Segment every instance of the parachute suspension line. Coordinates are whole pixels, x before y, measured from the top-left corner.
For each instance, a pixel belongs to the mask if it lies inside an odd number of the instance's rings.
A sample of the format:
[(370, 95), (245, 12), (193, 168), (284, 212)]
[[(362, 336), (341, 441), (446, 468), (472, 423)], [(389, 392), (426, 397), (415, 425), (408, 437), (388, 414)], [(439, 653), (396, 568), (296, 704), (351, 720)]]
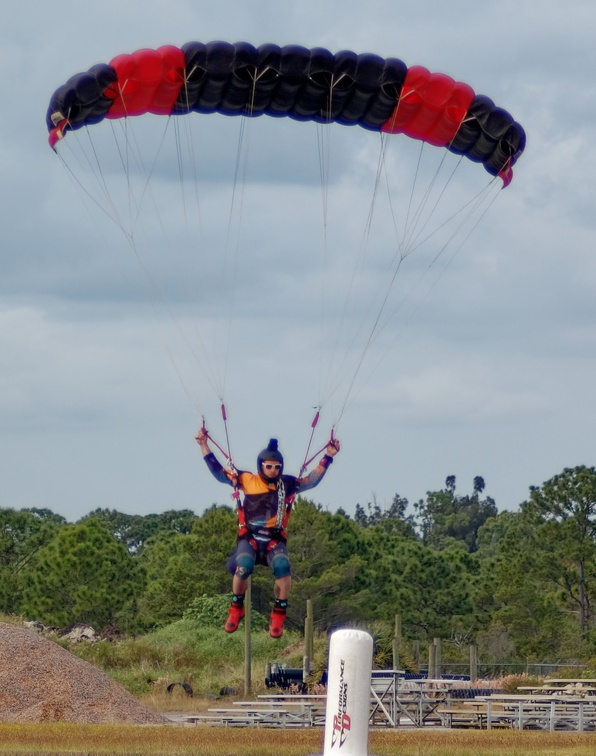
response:
[[(362, 267), (368, 243), (378, 182), (377, 176), (362, 241), (354, 261), (347, 293), (342, 301), (342, 311), (338, 323), (334, 328), (333, 332), (325, 333), (325, 324), (327, 323), (328, 291), (325, 287), (326, 275), (321, 276), (322, 293), (321, 316), (321, 352), (330, 352), (330, 359), (320, 362), (320, 375), (319, 384), (320, 388), (319, 403), (320, 408), (331, 398), (338, 388), (337, 376), (341, 373), (347, 358), (347, 352), (344, 352), (343, 358), (339, 358), (341, 336), (348, 312), (352, 293), (358, 273)], [(328, 269), (328, 213), (330, 170), (330, 137), (324, 138), (334, 126), (329, 122), (317, 131), (319, 138), (319, 157), (323, 202), (325, 259)], [(336, 79), (332, 78), (330, 82), (326, 114), (329, 120), (333, 112), (333, 101), (334, 89), (346, 75), (342, 74)], [(352, 331), (352, 343), (356, 339), (356, 332)], [(320, 130), (326, 126), (328, 130), (322, 134)], [(326, 338), (330, 343), (330, 348), (326, 348)], [(381, 133), (381, 145), (385, 136)]]
[(414, 222), (410, 220), (412, 215), (415, 217), (420, 214), (413, 210), (414, 198), (419, 176), (424, 147), (424, 143), (422, 142), (419, 149), (417, 162), (409, 197), (407, 210), (405, 216), (404, 227), (403, 234), (401, 238), (400, 249), (400, 255), (405, 256), (403, 250), (407, 249), (407, 243), (406, 239), (413, 233), (409, 230)]
[(214, 343), (220, 343), (222, 348), (221, 371), (219, 398), (222, 402), (225, 395), (231, 352), (232, 330), (235, 319), (236, 297), (238, 267), (244, 199), (244, 192), (246, 181), (247, 145), (247, 118), (241, 116), (237, 144), (232, 190), (229, 206), (221, 269), (222, 291), (226, 292), (222, 304), (227, 311), (225, 315), (217, 319)]
[[(337, 289), (328, 284), (329, 260), (329, 191), (331, 171), (331, 130), (337, 126), (332, 123), (334, 108), (334, 90), (348, 74), (341, 74), (337, 77), (331, 75), (325, 109), (320, 112), (326, 120), (321, 119), (318, 123), (317, 133), (322, 202), (323, 226), (323, 246), (324, 273), (321, 277), (321, 290), (320, 345), (321, 353), (330, 352), (331, 356), (328, 360), (319, 360), (319, 410), (331, 397), (337, 388), (335, 376), (341, 369), (341, 365), (335, 369), (343, 324), (347, 317), (347, 312), (350, 298), (348, 293), (343, 300), (343, 309), (339, 324), (330, 329), (328, 313), (332, 306), (329, 293)], [(357, 259), (354, 267), (348, 291), (352, 291), (359, 263)], [(331, 344), (330, 349), (326, 347), (327, 342)], [(360, 259), (364, 256), (361, 248)]]
[(188, 403), (194, 410), (198, 414), (200, 414), (200, 406), (196, 399), (195, 395), (190, 391), (186, 382), (178, 365), (178, 362), (171, 350), (169, 345), (165, 342), (164, 347), (170, 363), (175, 373), (180, 386)]
[[(204, 360), (198, 355), (194, 344), (186, 334), (172, 308), (173, 304), (162, 283), (154, 277), (140, 255), (133, 228), (130, 228), (129, 242), (140, 266), (149, 283), (149, 290), (159, 294), (159, 303), (182, 340), (198, 364), (202, 364), (207, 380), (217, 394), (217, 378), (213, 372), (209, 370), (210, 362)], [(166, 120), (154, 158), (148, 170), (136, 142), (134, 130), (130, 129), (128, 117), (124, 119), (124, 136), (126, 148), (125, 155), (122, 160), (129, 187), (131, 186), (130, 173), (131, 157), (134, 158), (144, 177), (140, 199), (134, 203), (135, 196), (131, 189), (130, 194), (136, 209), (135, 226), (150, 187), (152, 178), (165, 142), (168, 129), (171, 121), (171, 117)], [(183, 379), (182, 374), (172, 351), (166, 341), (164, 347), (171, 364), (186, 395), (190, 400), (191, 394)], [(163, 225), (159, 205), (153, 202), (154, 216), (157, 218), (165, 240), (167, 240), (167, 234)], [(183, 183), (182, 156), (179, 139), (176, 143), (178, 157), (180, 182)], [(152, 295), (151, 302), (158, 321), (159, 319), (157, 303)], [(203, 342), (199, 338), (199, 345), (205, 353)], [(171, 251), (167, 241), (164, 245), (167, 251)], [(175, 127), (174, 134), (179, 136)], [(197, 404), (191, 398), (191, 404)]]
[[(185, 223), (188, 219), (187, 201), (185, 189), (185, 162), (183, 158), (182, 136), (180, 132), (180, 119), (175, 119), (174, 124), (174, 130), (176, 149), (177, 168), (179, 179), (181, 201)], [(190, 162), (194, 170), (194, 154), (192, 150), (192, 142), (189, 138), (187, 141), (187, 147), (190, 152)], [(169, 120), (173, 116), (169, 116)]]
[[(388, 185), (388, 179), (386, 167), (386, 140), (382, 138), (375, 180), (373, 195), (366, 222), (363, 244), (363, 249), (367, 248), (370, 237), (375, 204), (382, 174), (385, 176), (393, 225), (400, 239), (396, 247), (395, 253), (389, 267), (384, 290), (373, 300), (378, 302), (371, 325), (366, 334), (364, 342), (354, 369), (352, 373), (334, 424), (337, 427), (348, 405), (357, 380), (371, 346), (378, 334), (383, 315), (386, 310), (390, 296), (404, 261), (410, 252), (407, 239), (413, 232), (421, 216), (424, 207), (427, 203), (432, 187), (426, 189), (423, 199), (417, 209), (413, 209), (413, 202), (415, 191), (415, 186), (418, 180), (423, 144), (420, 151), (406, 215), (404, 232), (403, 237), (399, 234)], [(370, 312), (370, 306), (361, 322), (360, 331)], [(431, 184), (435, 182), (440, 169), (439, 165)]]
[[(134, 144), (136, 151), (136, 160), (142, 168), (145, 176), (145, 180), (140, 197), (137, 203), (135, 221), (135, 225), (145, 200), (145, 196), (149, 191), (151, 185), (150, 183), (154, 173), (165, 142), (166, 137), (171, 121), (171, 116), (165, 122), (164, 130), (161, 133), (161, 137), (152, 162), (147, 170), (145, 167), (145, 163), (142, 158), (142, 152), (136, 142), (136, 135), (133, 130)], [(158, 217), (163, 231), (163, 225), (161, 215), (158, 211)], [(159, 212), (159, 206), (154, 201), (154, 206)]]
[[(475, 216), (474, 222), (453, 251), (446, 265), (425, 294), (418, 307), (422, 305), (423, 301), (427, 298), (453, 260), (467, 241), (497, 198), (498, 194), (494, 192), (491, 200), (486, 200), (488, 192), (496, 186), (500, 192), (497, 179), (493, 178), (486, 189), (479, 193), (475, 199), (467, 203), (467, 207), (472, 205), (459, 227), (461, 229), (467, 220)], [(421, 273), (418, 284), (429, 270), (435, 265), (444, 252), (449, 246), (451, 240), (447, 240), (441, 247), (434, 257), (429, 263), (425, 271)], [(380, 367), (390, 350), (389, 344), (371, 371), (372, 374)], [(397, 312), (398, 306), (378, 329), (376, 334), (377, 338)], [(415, 310), (408, 315), (407, 322), (413, 317)], [(479, 212), (481, 205), (486, 201), (485, 207)]]
[[(99, 176), (99, 182), (103, 195), (107, 201), (111, 211), (108, 215), (124, 233), (128, 239), (130, 235), (129, 227), (124, 222), (117, 209), (110, 192), (101, 164), (97, 151), (96, 146), (90, 134), (88, 126), (85, 126), (85, 131), (94, 159), (94, 167), (89, 164), (92, 169), (93, 174)], [(110, 124), (113, 136), (121, 162), (123, 160), (120, 147), (114, 131), (114, 125)]]
[[(428, 265), (427, 270), (433, 267), (443, 253), (449, 246), (451, 242), (456, 236), (472, 218), (476, 218), (473, 223), (455, 248), (448, 262), (450, 264), (479, 224), (492, 205), (496, 200), (498, 194), (493, 192), (492, 200), (489, 195), (492, 188), (498, 187), (497, 179), (494, 176), (485, 189), (480, 192), (459, 211), (463, 216), (459, 224), (450, 237), (442, 246)], [(483, 203), (485, 205), (483, 210), (482, 208)]]
[[(186, 233), (186, 242), (179, 246), (186, 254), (186, 261), (190, 274), (184, 277), (184, 283), (188, 288), (187, 294), (189, 302), (194, 303), (200, 300), (198, 286), (200, 279), (199, 261), (201, 256), (196, 252), (205, 247), (199, 188), (200, 184), (198, 170), (197, 152), (193, 130), (193, 120), (169, 115), (168, 122), (173, 124), (183, 217), (182, 231)], [(214, 393), (222, 401), (224, 380), (217, 369), (218, 363), (213, 357), (213, 347), (208, 346), (205, 339), (206, 331), (201, 328), (198, 317), (189, 318), (190, 333), (186, 334), (172, 314), (177, 330), (188, 349), (201, 373), (206, 379)], [(180, 381), (182, 385), (183, 379), (170, 349), (166, 349)], [(184, 391), (193, 406), (198, 404), (189, 388), (183, 385)], [(191, 110), (188, 100), (187, 81), (183, 85), (189, 114)], [(221, 283), (225, 284), (226, 279), (224, 270)], [(170, 245), (166, 244), (166, 248), (171, 251)]]
[[(462, 162), (463, 157), (459, 158), (442, 186), (438, 191), (431, 210), (426, 213), (426, 207), (430, 202), (441, 172), (448, 156), (444, 153), (441, 160), (436, 169), (433, 177), (426, 187), (423, 197), (415, 212), (413, 222), (407, 233), (407, 242), (405, 242), (402, 254), (407, 257), (415, 249), (430, 238), (437, 230), (451, 221), (455, 214), (447, 219), (431, 233), (419, 242), (421, 236), (433, 217), (446, 191)], [(420, 152), (420, 157), (424, 148), (423, 142)]]
[[(128, 225), (117, 223), (131, 244), (134, 242), (135, 232), (140, 214), (150, 187), (150, 183), (163, 147), (168, 129), (168, 121), (165, 125), (152, 163), (148, 169), (142, 156), (142, 152), (136, 140), (136, 134), (129, 123), (131, 118), (127, 117), (117, 122), (122, 136), (119, 139), (114, 122), (110, 121), (110, 126), (114, 143), (126, 180), (128, 196)], [(133, 187), (132, 177), (132, 165), (136, 166), (143, 179), (138, 196)], [(164, 231), (158, 205), (154, 203), (155, 213)], [(106, 184), (106, 190), (109, 196), (109, 191)]]
[[(339, 340), (348, 315), (349, 308), (353, 298), (352, 296), (358, 275), (362, 269), (368, 252), (373, 221), (381, 180), (384, 170), (387, 145), (387, 141), (384, 134), (381, 134), (377, 164), (371, 196), (363, 231), (357, 255), (355, 257), (347, 292), (344, 299), (333, 351), (333, 358), (330, 363), (330, 372), (328, 378), (328, 399), (339, 389), (340, 377), (344, 372), (349, 353), (355, 346), (360, 336), (365, 329), (375, 302), (379, 297), (371, 297), (365, 311), (362, 315), (358, 326), (352, 329), (350, 342), (338, 364), (337, 356), (339, 352)], [(361, 353), (356, 369), (356, 376), (359, 371), (359, 365), (363, 361), (369, 345), (370, 334)], [(340, 418), (335, 417), (335, 426)], [(380, 312), (377, 312), (376, 320), (380, 317)], [(385, 306), (383, 302), (381, 309)], [(354, 375), (352, 380), (356, 380)]]
[[(421, 142), (415, 171), (410, 191), (408, 206), (405, 218), (403, 231), (401, 235), (400, 252), (401, 256), (405, 258), (419, 245), (416, 241), (433, 216), (447, 187), (461, 162), (461, 157), (456, 165), (440, 191), (431, 211), (426, 212), (426, 208), (433, 194), (441, 172), (446, 160), (446, 154), (443, 155), (435, 170), (431, 180), (426, 185), (421, 198), (414, 208), (414, 200), (419, 182), (422, 159), (425, 152), (425, 143)], [(389, 189), (388, 175), (385, 171), (387, 183), (387, 192), (391, 206), (391, 193)]]
[[(420, 241), (420, 236), (437, 209), (439, 204), (461, 161), (461, 158), (450, 174), (435, 200), (433, 208), (423, 221), (421, 228), (417, 230), (417, 235), (413, 238), (414, 229), (422, 217), (423, 211), (430, 198), (433, 186), (436, 182), (446, 157), (443, 156), (431, 182), (427, 187), (422, 201), (414, 213), (415, 220), (408, 229), (409, 222), (407, 220), (403, 236), (398, 229), (389, 182), (389, 177), (385, 165), (383, 165), (387, 198), (392, 220), (396, 235), (400, 241), (397, 246), (392, 265), (397, 265), (392, 281), (394, 280), (398, 270), (405, 258), (427, 241), (442, 228), (448, 224), (458, 213), (453, 214), (445, 220), (424, 238)], [(408, 210), (408, 217), (411, 213), (414, 189), (412, 189)], [(409, 234), (410, 240), (405, 241)], [(418, 175), (419, 161), (416, 175)]]
[[(328, 337), (330, 300), (329, 274), (330, 268), (328, 213), (329, 213), (329, 193), (331, 150), (331, 131), (334, 125), (329, 120), (316, 123), (317, 149), (321, 195), (322, 243), (322, 257), (323, 273), (320, 277), (319, 334), (319, 347), (321, 355), (325, 353), (325, 344)], [(322, 388), (325, 381), (324, 376), (324, 361), (320, 358), (318, 366), (318, 378), (319, 392), (318, 403), (319, 407), (323, 405)], [(328, 96), (328, 112), (330, 112), (333, 90), (331, 85)]]
[(337, 427), (346, 409), (355, 384), (362, 367), (368, 351), (372, 343), (382, 315), (388, 300), (390, 292), (401, 266), (402, 259), (400, 260), (386, 289), (385, 295), (376, 315), (375, 319), (371, 327), (350, 380), (338, 415), (335, 421), (335, 426)]
[[(184, 132), (186, 139), (187, 148), (189, 152), (189, 160), (186, 161), (182, 159), (182, 150), (178, 151), (179, 167), (180, 174), (184, 175), (184, 169), (189, 163), (191, 168), (194, 205), (198, 220), (201, 221), (201, 205), (198, 188), (199, 186), (199, 177), (197, 169), (197, 156), (194, 143), (192, 136), (192, 120), (187, 118), (174, 119), (177, 126), (176, 133), (179, 139), (178, 144), (181, 142), (180, 138), (181, 130), (179, 124), (184, 124)], [(195, 65), (192, 70), (188, 73), (184, 81), (184, 90), (187, 113), (191, 113), (191, 109), (188, 88), (188, 81), (196, 69)], [(202, 225), (199, 221), (199, 228), (202, 232)]]
[(232, 339), (232, 329), (235, 321), (237, 281), (238, 277), (238, 264), (240, 253), (241, 232), (243, 220), (244, 199), (250, 139), (249, 138), (251, 116), (253, 112), (257, 81), (268, 69), (258, 74), (256, 70), (252, 72), (252, 89), (247, 107), (247, 117), (241, 117), (237, 145), (234, 172), (224, 247), (224, 252), (222, 268), (222, 289), (228, 292), (225, 302), (229, 308), (225, 320), (225, 333), (222, 339), (224, 354), (222, 366), (221, 389), (219, 393), (219, 398), (223, 405), (230, 359)]
[[(474, 222), (467, 230), (453, 251), (446, 265), (425, 294), (424, 299), (426, 299), (443, 274), (496, 200), (498, 193), (492, 192), (492, 199), (489, 195), (495, 187), (500, 191), (497, 178), (493, 177), (487, 186), (442, 224), (442, 226), (446, 225), (458, 215), (463, 214), (464, 216), (457, 227), (450, 236), (441, 246), (432, 259), (421, 273), (416, 284), (412, 286), (412, 291), (436, 264), (447, 249), (451, 247), (451, 243), (470, 220), (474, 217)], [(404, 302), (402, 301), (385, 320), (382, 324), (376, 324), (371, 335), (371, 343), (381, 334), (394, 317)], [(355, 374), (340, 414), (340, 418), (351, 403), (356, 376)], [(389, 344), (371, 371), (372, 374), (377, 370), (390, 351)], [(407, 323), (414, 316), (414, 309), (407, 318)], [(435, 229), (427, 239), (439, 230)], [(363, 358), (356, 371), (359, 372)], [(335, 426), (336, 428), (340, 419), (336, 419)], [(418, 305), (419, 308), (422, 304), (422, 300)]]
[(106, 205), (102, 204), (96, 196), (92, 192), (78, 177), (61, 152), (63, 150), (68, 150), (73, 158), (73, 162), (79, 162), (72, 149), (73, 139), (71, 139), (69, 144), (56, 153), (64, 169), (72, 182), (78, 186), (91, 202), (94, 205), (113, 223), (118, 227), (128, 240), (128, 231), (119, 214), (109, 194), (101, 169), (99, 167), (97, 175), (84, 149), (82, 152), (86, 159), (86, 162), (93, 174), (95, 180), (99, 186), (100, 192), (104, 197)]
[[(207, 352), (199, 331), (198, 344), (201, 354), (197, 353), (195, 342), (190, 340), (188, 335), (183, 329), (178, 318), (172, 309), (172, 303), (159, 279), (154, 276), (139, 251), (132, 219), (128, 225), (119, 218), (112, 218), (124, 235), (134, 255), (146, 281), (152, 309), (158, 322), (162, 319), (158, 313), (161, 307), (200, 368), (217, 396), (219, 395), (218, 384), (220, 384), (213, 368), (212, 361), (204, 358)], [(114, 124), (110, 122), (114, 142), (127, 182), (131, 205), (135, 207), (135, 226), (150, 188), (152, 178), (165, 142), (170, 119), (166, 121), (155, 157), (148, 171), (135, 141), (127, 119), (124, 128), (120, 125), (122, 132), (122, 141), (114, 129)], [(167, 340), (159, 338), (187, 398), (195, 409), (197, 404), (183, 379), (180, 368)], [(131, 166), (134, 158), (144, 177), (139, 199), (132, 188), (131, 175)], [(153, 203), (154, 215), (158, 220), (165, 238), (167, 238), (158, 205)], [(178, 130), (173, 131), (178, 138), (177, 144), (179, 165), (184, 165)], [(101, 165), (96, 153), (94, 143), (89, 137), (98, 167), (100, 172)], [(107, 184), (104, 179), (105, 193), (114, 207)], [(165, 247), (168, 251), (171, 247), (166, 243)], [(193, 167), (196, 177), (196, 167), (193, 163)], [(120, 142), (124, 141), (124, 150)]]
[[(132, 141), (130, 137), (129, 128), (129, 119), (127, 115), (118, 123), (124, 133), (124, 145), (125, 147), (124, 154), (120, 153), (123, 168), (126, 179), (128, 198), (128, 205), (129, 225), (131, 238), (134, 238), (133, 212), (134, 198), (131, 181), (131, 170), (130, 165)], [(126, 87), (127, 81), (120, 87), (119, 92), (121, 97)], [(126, 108), (126, 100), (122, 100), (125, 110)], [(142, 162), (139, 157), (139, 163), (143, 169)], [(138, 210), (138, 205), (135, 209)], [(136, 218), (136, 211), (134, 215)]]
[(227, 450), (227, 457), (228, 463), (231, 469), (235, 471), (235, 467), (232, 459), (230, 441), (228, 427), (227, 418), (227, 414), (225, 405), (222, 401), (221, 410), (222, 418), (224, 425), (225, 434)]
[(328, 95), (326, 112), (321, 112), (326, 120), (321, 120), (322, 128), (317, 128), (317, 132), (319, 156), (319, 165), (321, 180), (322, 203), (323, 209), (323, 220), (325, 235), (327, 231), (329, 194), (330, 163), (331, 157), (331, 116), (333, 108), (333, 90), (336, 83), (332, 78), (330, 82)]
[[(203, 231), (201, 220), (201, 206), (198, 188), (199, 183), (192, 130), (187, 119), (172, 118), (175, 139), (182, 208), (185, 221), (182, 227), (186, 234), (186, 242), (179, 246), (186, 255), (186, 260), (190, 274), (183, 277), (183, 283), (187, 288), (187, 297), (189, 302), (194, 303), (199, 299), (197, 287), (200, 279), (199, 275), (197, 247), (204, 246), (202, 235)], [(174, 326), (202, 374), (206, 379), (215, 395), (219, 397), (221, 393), (221, 381), (216, 370), (197, 318), (190, 317), (190, 333), (186, 333), (172, 311), (168, 311)], [(196, 409), (198, 405), (195, 394), (188, 388), (178, 367), (177, 361), (171, 349), (166, 343), (166, 350), (179, 381), (191, 405)], [(190, 228), (193, 220), (197, 221), (200, 238), (198, 243)], [(185, 190), (188, 175), (190, 175), (191, 197)], [(171, 245), (165, 244), (166, 250), (173, 252)]]
[[(439, 258), (444, 250), (458, 234), (468, 221), (471, 218), (478, 212), (487, 195), (491, 188), (497, 184), (496, 179), (494, 177), (486, 187), (469, 200), (461, 207), (444, 220), (425, 236), (421, 239), (417, 239), (415, 244), (410, 248), (410, 253), (427, 242), (440, 231), (451, 223), (457, 216), (463, 216), (458, 225), (455, 226), (449, 238), (443, 244), (436, 255), (433, 261)], [(464, 238), (464, 242), (479, 222), (477, 220), (470, 231)], [(485, 215), (486, 209), (480, 214), (480, 219)], [(489, 205), (494, 201), (494, 198)]]
[[(463, 209), (453, 213), (420, 241), (420, 236), (435, 213), (441, 200), (462, 160), (461, 156), (437, 195), (431, 210), (424, 220), (415, 237), (411, 237), (409, 241), (398, 249), (394, 258), (395, 267), (384, 296), (382, 305), (379, 312), (379, 318), (375, 323), (371, 332), (371, 340), (376, 336), (392, 316), (378, 329), (379, 321), (389, 297), (390, 291), (394, 284), (397, 275), (404, 259), (416, 249), (427, 241), (442, 228), (450, 223)], [(411, 234), (414, 227), (422, 216), (422, 212), (430, 199), (432, 190), (437, 181), (445, 160), (445, 156), (443, 156), (425, 193), (422, 201), (414, 214), (416, 219), (410, 230)], [(434, 263), (459, 232), (469, 216), (469, 214), (444, 243), (427, 269), (431, 268)], [(397, 229), (389, 184), (389, 178), (385, 169), (385, 176), (388, 200), (395, 229)], [(468, 204), (475, 204), (473, 199)], [(401, 306), (401, 302), (397, 309)]]

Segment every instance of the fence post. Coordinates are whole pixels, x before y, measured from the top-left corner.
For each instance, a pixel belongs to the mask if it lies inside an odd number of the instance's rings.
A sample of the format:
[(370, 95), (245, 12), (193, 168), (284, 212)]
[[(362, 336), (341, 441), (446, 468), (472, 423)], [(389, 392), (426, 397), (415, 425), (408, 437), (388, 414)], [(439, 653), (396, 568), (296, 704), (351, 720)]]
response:
[(431, 642), (428, 648), (428, 671), (427, 675), (429, 679), (433, 679), (436, 677), (435, 670), (436, 652), (436, 648), (435, 644)]
[(475, 681), (478, 677), (478, 647), (474, 644), (469, 647), (470, 655), (470, 681)]
[(441, 678), (442, 670), (442, 655), (441, 638), (434, 638), (433, 644), (435, 648), (435, 662), (434, 677), (437, 679)]
[(415, 669), (418, 673), (420, 670), (420, 644), (419, 640), (414, 640), (412, 646), (413, 658)]
[(395, 623), (394, 636), (392, 645), (393, 655), (393, 669), (398, 671), (399, 667), (399, 655), (401, 636), (401, 615), (395, 615)]
[(307, 598), (306, 607), (306, 613), (304, 631), (304, 646), (303, 669), (303, 682), (305, 685), (312, 671), (313, 667), (314, 644), (313, 637), (314, 632), (313, 625), (313, 620), (312, 601)]

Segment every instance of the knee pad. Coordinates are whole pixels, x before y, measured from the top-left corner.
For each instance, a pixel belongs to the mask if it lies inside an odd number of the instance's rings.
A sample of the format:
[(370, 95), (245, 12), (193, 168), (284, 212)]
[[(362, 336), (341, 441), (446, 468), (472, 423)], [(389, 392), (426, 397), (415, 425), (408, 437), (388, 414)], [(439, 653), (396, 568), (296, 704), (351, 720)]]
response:
[(236, 565), (235, 574), (240, 578), (244, 580), (249, 578), (252, 573), (254, 569), (254, 561), (249, 555), (245, 554), (240, 554), (236, 560)]
[(289, 560), (286, 554), (281, 553), (275, 555), (272, 560), (271, 565), (272, 571), (275, 578), (280, 578), (290, 576), (291, 573)]

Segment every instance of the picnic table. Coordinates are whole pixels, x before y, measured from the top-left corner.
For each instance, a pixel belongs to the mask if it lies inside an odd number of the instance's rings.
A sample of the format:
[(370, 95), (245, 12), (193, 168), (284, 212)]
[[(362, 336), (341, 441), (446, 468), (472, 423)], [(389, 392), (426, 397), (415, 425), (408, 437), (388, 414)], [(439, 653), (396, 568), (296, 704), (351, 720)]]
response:
[[(441, 706), (436, 710), (443, 726), (450, 728), (461, 727), (481, 729), (492, 729), (489, 726), (489, 704), (484, 700), (467, 699), (454, 702), (447, 702), (446, 706)], [(500, 725), (493, 721), (492, 727)]]
[(207, 715), (200, 715), (190, 718), (188, 721), (209, 723), (229, 727), (309, 727), (324, 724), (325, 712), (320, 701), (304, 700), (305, 696), (295, 696), (291, 698), (300, 700), (279, 700), (237, 701), (233, 702), (232, 707), (215, 707), (208, 710)]
[(486, 701), (486, 728), (491, 729), (495, 726), (509, 726), (519, 729), (545, 729), (551, 731), (559, 729), (583, 731), (596, 728), (596, 700), (578, 696), (544, 693), (512, 694), (492, 694), (488, 696), (477, 696), (474, 701)]
[(596, 680), (577, 678), (572, 679), (566, 678), (546, 678), (541, 685), (531, 686), (520, 686), (518, 690), (533, 693), (565, 694), (572, 695), (592, 696), (596, 695)]

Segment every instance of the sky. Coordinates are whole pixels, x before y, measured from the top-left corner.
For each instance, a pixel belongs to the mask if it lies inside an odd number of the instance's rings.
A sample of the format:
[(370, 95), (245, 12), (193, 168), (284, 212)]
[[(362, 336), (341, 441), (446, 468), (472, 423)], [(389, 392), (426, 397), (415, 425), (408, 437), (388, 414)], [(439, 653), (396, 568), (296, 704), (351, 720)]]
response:
[[(42, 3), (4, 2), (0, 44), (2, 118), (0, 156), (0, 508), (46, 507), (73, 522), (99, 506), (138, 515), (188, 507), (199, 514), (213, 503), (230, 503), (228, 491), (210, 477), (194, 439), (203, 417), (214, 439), (228, 449), (219, 404), (225, 403), (232, 456), (240, 469), (251, 469), (270, 437), (278, 437), (288, 472), (297, 473), (308, 445), (315, 408), (323, 405), (311, 452), (323, 447), (333, 424), (343, 447), (326, 479), (309, 497), (332, 511), (374, 502), (387, 507), (396, 493), (414, 503), (455, 474), (458, 494), (471, 493), (474, 476), (481, 476), (500, 510), (516, 511), (530, 491), (566, 468), (594, 464), (596, 363), (595, 48), (596, 5), (587, 1), (516, 0), (496, 3), (386, 0), (206, 1), (163, 0)], [(508, 110), (527, 132), (527, 144), (510, 187), (496, 193), (475, 226), (443, 254), (438, 237), (405, 259), (383, 315), (384, 328), (364, 354), (350, 342), (360, 316), (373, 323), (388, 279), (383, 257), (394, 252), (392, 220), (410, 201), (401, 174), (414, 173), (412, 140), (396, 136), (385, 166), (396, 187), (395, 206), (378, 200), (370, 233), (366, 229), (380, 140), (363, 129), (334, 127), (327, 131), (287, 120), (200, 118), (200, 211), (184, 198), (176, 170), (156, 165), (133, 247), (85, 193), (47, 143), (45, 117), (50, 97), (71, 75), (140, 48), (217, 39), (371, 52), (449, 74)], [(471, 162), (452, 184), (453, 201), (491, 177)], [(334, 343), (346, 360), (327, 385)], [(110, 197), (126, 208), (126, 183), (114, 183)], [(154, 149), (139, 124), (138, 140), (149, 156)], [(110, 182), (118, 167), (109, 156), (103, 165)], [(319, 154), (330, 171), (321, 186)], [(354, 264), (365, 246), (362, 268)]]

